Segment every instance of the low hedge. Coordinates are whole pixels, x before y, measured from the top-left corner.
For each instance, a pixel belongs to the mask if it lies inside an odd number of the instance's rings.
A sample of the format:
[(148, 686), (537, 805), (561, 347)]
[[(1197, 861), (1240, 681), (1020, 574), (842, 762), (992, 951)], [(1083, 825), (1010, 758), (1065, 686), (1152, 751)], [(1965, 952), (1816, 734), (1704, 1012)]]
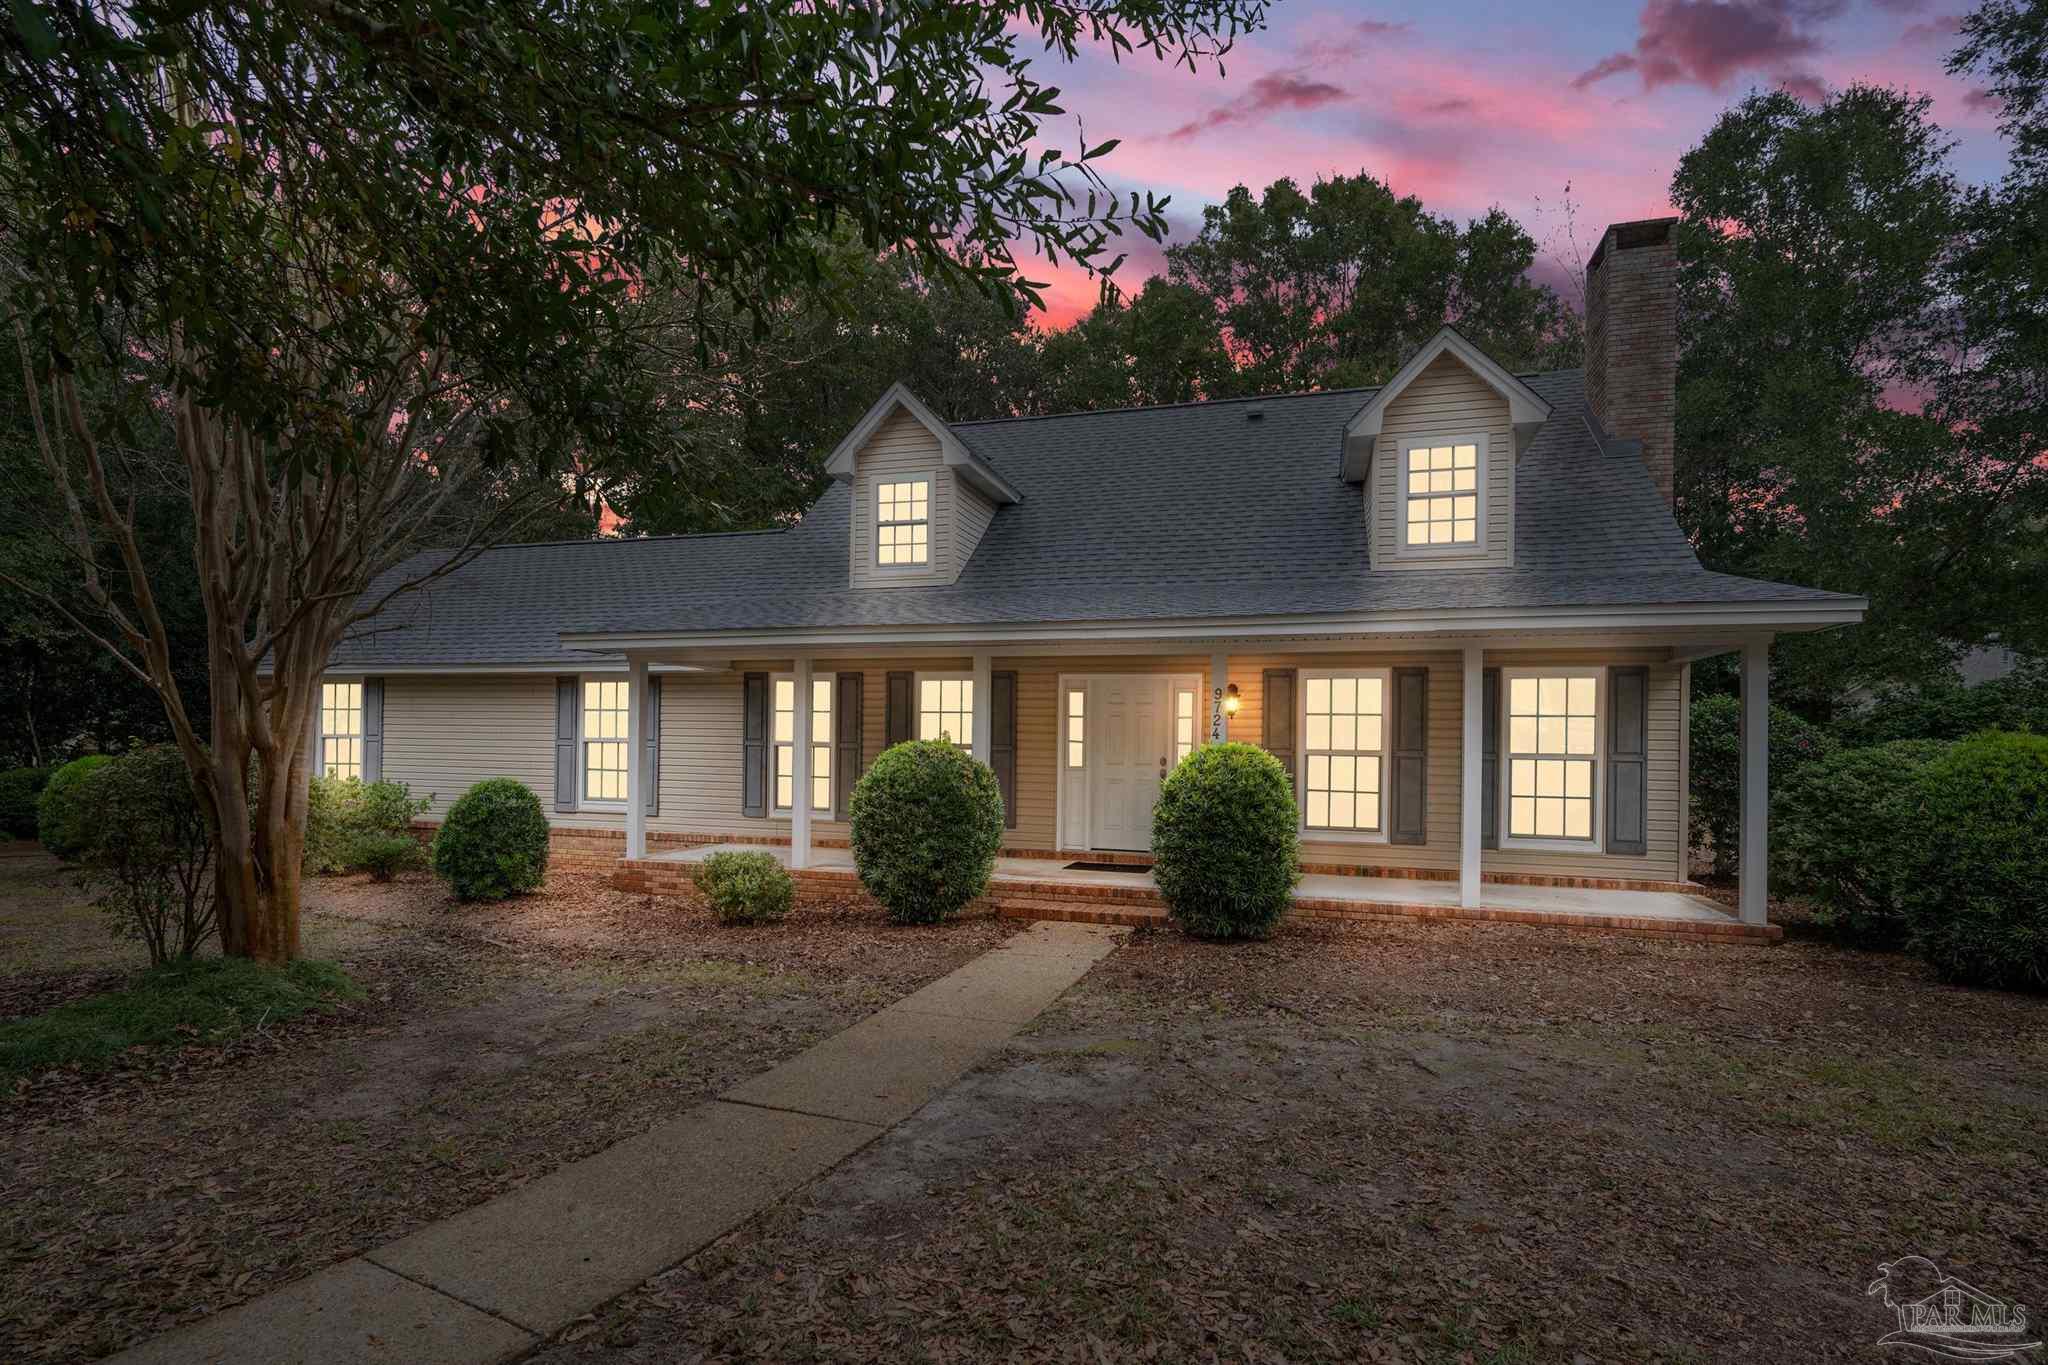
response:
[(448, 882), (458, 901), (499, 900), (538, 889), (544, 880), (549, 858), (549, 826), (539, 797), (514, 778), (492, 778), (474, 784), (451, 806), (433, 843), (432, 860), (434, 872)]
[(46, 849), (63, 861), (75, 862), (91, 843), (93, 814), (84, 800), (85, 779), (97, 769), (113, 761), (109, 755), (93, 754), (71, 760), (53, 772), (38, 798), (38, 836)]
[(695, 871), (695, 884), (704, 895), (722, 924), (745, 924), (779, 919), (789, 914), (794, 902), (794, 880), (774, 855), (763, 851), (719, 852), (708, 856)]
[(1291, 892), (1300, 877), (1298, 821), (1293, 792), (1286, 771), (1272, 755), (1251, 744), (1230, 743), (1198, 747), (1172, 771), (1163, 785), (1153, 815), (1154, 878), (1175, 919), (1190, 934), (1223, 940), (1267, 936), (1288, 907)]
[(1903, 946), (1907, 928), (1900, 912), (1900, 896), (1911, 871), (1908, 856), (1918, 841), (1917, 781), (1923, 769), (1950, 748), (1944, 741), (1915, 739), (1835, 752), (1793, 773), (1773, 801), (1771, 838), (1774, 886), (1812, 898), (1820, 925), (1847, 940), (1873, 947)]
[(10, 837), (20, 839), (34, 839), (38, 833), (37, 801), (51, 774), (51, 770), (43, 767), (22, 767), (0, 773), (0, 830)]
[(1913, 947), (1945, 979), (1963, 984), (2048, 991), (2048, 737), (1990, 731), (1957, 743), (1922, 767), (1915, 785), (1916, 821), (1897, 835), (1909, 856), (1898, 897)]
[(934, 923), (950, 917), (987, 890), (1001, 841), (1004, 815), (999, 786), (992, 770), (945, 740), (907, 741), (884, 751), (854, 787), (849, 810), (851, 848), (860, 881), (898, 923)]

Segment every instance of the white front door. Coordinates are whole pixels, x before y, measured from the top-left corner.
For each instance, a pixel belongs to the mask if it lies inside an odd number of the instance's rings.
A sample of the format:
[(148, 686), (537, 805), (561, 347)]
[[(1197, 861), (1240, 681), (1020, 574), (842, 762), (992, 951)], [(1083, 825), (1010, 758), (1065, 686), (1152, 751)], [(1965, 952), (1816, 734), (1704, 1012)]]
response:
[(1087, 715), (1091, 741), (1089, 759), (1091, 847), (1104, 850), (1150, 851), (1153, 811), (1172, 753), (1172, 679), (1162, 674), (1096, 677), (1089, 682)]

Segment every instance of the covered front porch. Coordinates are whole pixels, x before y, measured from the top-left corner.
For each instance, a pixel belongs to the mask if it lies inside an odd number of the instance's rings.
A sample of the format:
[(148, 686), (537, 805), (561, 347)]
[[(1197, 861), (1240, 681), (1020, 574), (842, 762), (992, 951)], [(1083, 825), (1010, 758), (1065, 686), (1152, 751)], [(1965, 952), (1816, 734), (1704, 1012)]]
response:
[[(1294, 893), (1294, 917), (1348, 920), (1380, 918), (1443, 919), (1527, 924), (1725, 942), (1772, 942), (1783, 933), (1774, 926), (1746, 924), (1708, 897), (1679, 887), (1657, 888), (1537, 885), (1484, 880), (1479, 905), (1465, 905), (1460, 884), (1455, 880), (1306, 872)], [(1148, 866), (1134, 862), (1123, 868), (1072, 866), (1082, 860), (1005, 856), (998, 858), (986, 907), (998, 914), (1031, 919), (1064, 919), (1136, 925), (1161, 924), (1168, 917)], [(717, 843), (654, 852), (621, 865), (618, 884), (641, 891), (683, 890), (694, 867), (718, 852), (766, 851), (788, 867), (795, 863), (792, 845)], [(858, 885), (853, 860), (847, 847), (814, 847), (798, 874), (810, 891), (843, 893)]]

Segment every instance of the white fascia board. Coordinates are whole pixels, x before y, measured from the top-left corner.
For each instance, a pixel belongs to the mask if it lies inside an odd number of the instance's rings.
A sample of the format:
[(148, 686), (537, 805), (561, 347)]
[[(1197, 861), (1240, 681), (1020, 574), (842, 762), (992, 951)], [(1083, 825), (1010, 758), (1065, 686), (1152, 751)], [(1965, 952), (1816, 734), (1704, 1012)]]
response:
[(834, 449), (825, 466), (828, 475), (843, 482), (853, 480), (859, 453), (882, 423), (899, 409), (908, 413), (934, 436), (940, 446), (944, 464), (997, 503), (1016, 503), (1022, 499), (1015, 489), (992, 468), (973, 454), (939, 417), (900, 381), (891, 386)]
[(1449, 352), (1509, 402), (1517, 455), (1552, 413), (1551, 405), (1524, 382), (1446, 324), (1420, 349), (1346, 426), (1342, 477), (1353, 484), (1365, 481), (1377, 438), (1381, 434), (1386, 411), (1393, 401), (1442, 354)]
[(564, 647), (596, 650), (711, 649), (734, 654), (762, 646), (826, 649), (884, 644), (952, 644), (1073, 641), (1103, 644), (1169, 639), (1187, 641), (1333, 636), (1371, 636), (1422, 631), (1447, 634), (1493, 631), (1516, 633), (1618, 629), (1698, 628), (1788, 631), (1813, 630), (1860, 622), (1868, 603), (1861, 598), (1848, 601), (1427, 610), (1345, 615), (1165, 619), (1154, 621), (808, 628), (689, 633), (563, 632)]

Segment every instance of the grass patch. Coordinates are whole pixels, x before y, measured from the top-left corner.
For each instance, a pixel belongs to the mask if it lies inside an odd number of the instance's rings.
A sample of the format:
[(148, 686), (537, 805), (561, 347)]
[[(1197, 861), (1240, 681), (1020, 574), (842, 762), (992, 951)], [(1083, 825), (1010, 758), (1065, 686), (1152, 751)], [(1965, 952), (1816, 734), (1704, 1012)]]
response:
[(216, 1045), (229, 1042), (252, 1029), (362, 996), (362, 990), (337, 965), (304, 959), (279, 968), (225, 958), (171, 963), (149, 970), (123, 989), (78, 1000), (31, 1017), (0, 1024), (0, 1078), (9, 1078), (63, 1065), (101, 1071), (132, 1048), (193, 1043)]

